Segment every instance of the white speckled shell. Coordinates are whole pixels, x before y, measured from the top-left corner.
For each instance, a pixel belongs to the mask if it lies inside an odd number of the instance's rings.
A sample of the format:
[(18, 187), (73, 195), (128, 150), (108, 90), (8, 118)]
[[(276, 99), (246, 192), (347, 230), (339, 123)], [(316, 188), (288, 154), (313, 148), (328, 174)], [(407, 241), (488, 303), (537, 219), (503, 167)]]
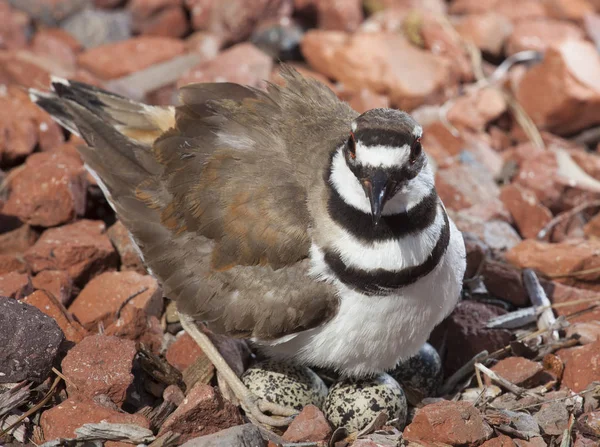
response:
[(243, 374), (242, 380), (249, 390), (259, 397), (273, 403), (300, 410), (305, 406), (311, 404), (321, 408), (327, 395), (327, 387), (320, 377), (309, 368), (293, 365), (283, 364), (265, 360), (254, 365)]
[(382, 411), (386, 411), (390, 420), (399, 419), (398, 426), (403, 428), (406, 422), (407, 410), (407, 402), (401, 386), (388, 374), (382, 374), (374, 378), (366, 379), (349, 379), (339, 382), (332, 386), (326, 399), (324, 407), (324, 414), (335, 427), (344, 427), (350, 431), (360, 431), (365, 427)]

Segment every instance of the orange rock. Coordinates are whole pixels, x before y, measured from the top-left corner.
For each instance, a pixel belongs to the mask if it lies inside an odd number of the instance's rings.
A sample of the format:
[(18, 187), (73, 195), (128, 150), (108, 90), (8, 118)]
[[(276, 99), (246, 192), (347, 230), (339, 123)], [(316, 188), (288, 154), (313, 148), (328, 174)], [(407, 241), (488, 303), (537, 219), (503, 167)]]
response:
[(131, 270), (141, 274), (147, 274), (146, 270), (136, 248), (131, 240), (129, 233), (121, 222), (117, 221), (107, 230), (107, 234), (119, 254), (121, 262), (120, 270), (125, 271)]
[(594, 7), (588, 0), (547, 0), (545, 4), (549, 15), (552, 17), (565, 20), (580, 21), (587, 15), (595, 12)]
[[(597, 292), (576, 287), (572, 287), (555, 282), (548, 294), (552, 303), (564, 303), (582, 300), (589, 300), (597, 298)], [(569, 321), (573, 323), (582, 322), (589, 322), (600, 321), (600, 309), (595, 308), (590, 311), (583, 312), (579, 315), (571, 317)], [(589, 301), (584, 303), (557, 308), (556, 312), (558, 316), (565, 316), (586, 310), (590, 307)]]
[(26, 297), (21, 301), (36, 307), (44, 313), (54, 319), (63, 332), (66, 340), (71, 342), (78, 343), (87, 335), (87, 331), (75, 320), (71, 316), (60, 302), (42, 290), (37, 290)]
[(0, 225), (6, 230), (13, 225), (6, 220), (11, 219), (18, 228), (0, 234), (0, 254), (19, 254), (24, 252), (36, 242), (39, 236), (38, 232), (34, 230), (28, 225), (21, 225), (21, 222), (16, 218), (12, 216), (0, 215), (0, 217), (5, 217)]
[(82, 50), (81, 44), (69, 33), (59, 28), (47, 28), (39, 30), (35, 33), (31, 44), (31, 48), (33, 52), (43, 56), (51, 57), (59, 61), (66, 69), (75, 70), (77, 62), (76, 59), (76, 54)]
[(540, 203), (534, 193), (516, 184), (511, 184), (501, 188), (500, 197), (504, 204), (511, 214), (521, 234), (525, 238), (535, 238), (541, 229), (545, 227), (552, 219), (552, 213)]
[(600, 381), (600, 342), (595, 342), (584, 346), (559, 350), (556, 354), (566, 363), (562, 380), (562, 385), (575, 392), (579, 392), (584, 390), (594, 381)]
[(411, 110), (422, 104), (438, 102), (444, 100), (450, 91), (457, 83), (457, 77), (452, 75), (451, 61), (443, 56), (439, 56), (418, 48), (411, 44), (400, 33), (370, 32), (359, 32), (352, 35), (335, 31), (311, 30), (305, 34), (301, 47), (303, 55), (314, 69), (330, 78), (341, 81), (348, 90), (358, 90), (364, 87), (381, 94), (388, 94), (392, 105), (407, 110)]
[(30, 18), (24, 13), (15, 9), (11, 8), (10, 3), (6, 1), (0, 1), (0, 49), (17, 49), (26, 47), (27, 43), (27, 39), (26, 28)]
[(470, 92), (465, 95), (458, 97), (448, 112), (447, 118), (453, 125), (459, 129), (483, 132), (487, 124), (496, 119), (507, 110), (507, 104), (501, 92), (493, 88), (485, 88), (476, 91)]
[(33, 288), (30, 277), (25, 273), (20, 273), (13, 271), (14, 272), (7, 273), (0, 276), (0, 296), (17, 299), (21, 299), (29, 294), (33, 292)]
[(511, 55), (521, 51), (532, 50), (544, 52), (549, 46), (559, 44), (566, 40), (580, 40), (584, 39), (584, 34), (582, 30), (574, 24), (564, 21), (548, 19), (533, 18), (520, 21), (515, 24), (512, 34), (508, 37), (506, 44), (506, 54)]
[[(144, 275), (131, 271), (123, 272), (106, 272), (97, 276), (90, 281), (86, 285), (70, 306), (69, 311), (86, 327), (90, 328), (95, 327), (98, 322), (102, 321), (107, 325), (113, 322), (120, 308), (125, 305), (142, 309), (149, 315), (160, 316), (163, 305), (162, 291), (159, 287), (156, 279), (149, 275)], [(129, 299), (137, 294), (134, 298)]]
[(106, 80), (121, 77), (138, 71), (158, 63), (171, 59), (184, 53), (186, 45), (180, 40), (168, 37), (148, 36), (142, 36), (127, 40), (104, 45), (87, 50), (78, 56), (78, 64), (98, 77)]
[(331, 438), (332, 430), (326, 418), (319, 408), (313, 405), (307, 405), (294, 419), (283, 435), (283, 440), (290, 443), (311, 442), (326, 442)]
[(511, 34), (513, 26), (510, 20), (504, 16), (493, 11), (489, 11), (482, 14), (471, 14), (457, 20), (455, 27), (458, 33), (465, 39), (472, 42), (482, 51), (498, 56), (502, 55), (505, 41)]
[(45, 270), (38, 273), (32, 280), (33, 285), (36, 290), (42, 290), (48, 293), (54, 297), (63, 305), (68, 305), (73, 297), (74, 287), (73, 281), (67, 272), (63, 270)]
[(165, 357), (169, 363), (178, 369), (182, 372), (196, 361), (198, 357), (206, 355), (197, 344), (187, 333), (183, 333), (175, 342), (170, 345), (165, 354)]
[(113, 323), (107, 326), (105, 330), (105, 335), (114, 336), (134, 341), (145, 346), (149, 351), (159, 354), (161, 350), (163, 337), (163, 331), (160, 322), (156, 316), (150, 316), (142, 309), (130, 306), (125, 306)]
[[(532, 361), (522, 357), (509, 357), (499, 361), (496, 365), (494, 365), (491, 369), (500, 376), (515, 384), (520, 386), (529, 387), (537, 385), (536, 378), (543, 371), (543, 367), (540, 363)], [(489, 382), (489, 377), (485, 379)]]
[(456, 211), (470, 207), (476, 204), (483, 203), (496, 199), (499, 195), (499, 189), (487, 171), (478, 167), (466, 164), (455, 164), (436, 173), (436, 187), (439, 195), (446, 207)]
[(318, 29), (331, 30), (336, 30), (352, 32), (355, 31), (363, 20), (363, 6), (361, 0), (348, 0), (341, 2), (326, 0), (312, 0), (303, 2), (303, 7), (297, 9), (310, 9), (317, 13)]
[(491, 439), (481, 444), (481, 447), (515, 447), (516, 445), (513, 440), (509, 437), (505, 435), (501, 435), (496, 438)]
[(183, 0), (134, 0), (126, 6), (132, 15), (132, 29), (139, 34), (172, 37), (181, 37), (187, 33), (189, 26), (186, 14), (183, 7)]
[[(543, 61), (526, 72), (516, 87), (516, 97), (533, 120), (539, 127), (550, 130), (558, 134), (572, 133), (600, 122), (600, 56), (594, 46), (589, 42), (574, 40), (568, 40), (556, 45), (549, 46)], [(546, 93), (552, 91), (551, 95)]]

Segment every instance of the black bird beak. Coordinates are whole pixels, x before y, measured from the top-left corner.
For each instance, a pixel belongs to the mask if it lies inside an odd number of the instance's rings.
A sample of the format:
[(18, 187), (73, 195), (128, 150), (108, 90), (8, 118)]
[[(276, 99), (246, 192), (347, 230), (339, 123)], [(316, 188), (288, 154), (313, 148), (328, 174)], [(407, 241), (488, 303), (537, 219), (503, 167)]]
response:
[(379, 223), (383, 209), (388, 197), (388, 175), (382, 170), (376, 170), (374, 174), (367, 179), (363, 180), (362, 184), (366, 194), (369, 199), (371, 207), (373, 223), (375, 226)]

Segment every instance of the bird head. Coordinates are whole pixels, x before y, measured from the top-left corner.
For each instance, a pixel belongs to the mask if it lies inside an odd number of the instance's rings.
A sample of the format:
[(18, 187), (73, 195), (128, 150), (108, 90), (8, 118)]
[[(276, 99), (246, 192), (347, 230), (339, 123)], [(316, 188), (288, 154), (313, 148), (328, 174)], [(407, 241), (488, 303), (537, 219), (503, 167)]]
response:
[(346, 166), (356, 178), (369, 202), (374, 225), (378, 224), (386, 205), (394, 196), (408, 188), (410, 183), (421, 171), (426, 163), (426, 157), (422, 150), (421, 142), (422, 128), (411, 116), (404, 112), (392, 109), (372, 109), (362, 114), (354, 120), (342, 150)]

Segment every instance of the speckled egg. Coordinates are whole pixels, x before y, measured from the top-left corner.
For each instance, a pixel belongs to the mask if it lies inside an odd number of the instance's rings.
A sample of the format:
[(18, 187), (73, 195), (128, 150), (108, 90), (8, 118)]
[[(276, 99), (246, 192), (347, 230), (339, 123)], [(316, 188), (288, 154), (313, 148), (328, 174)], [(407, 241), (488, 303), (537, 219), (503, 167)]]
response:
[(327, 395), (328, 390), (326, 385), (318, 375), (308, 368), (299, 366), (271, 361), (263, 361), (252, 366), (242, 376), (243, 383), (257, 396), (269, 402), (300, 410), (305, 406), (311, 404), (321, 408)]
[(382, 410), (388, 414), (388, 420), (398, 419), (397, 427), (403, 428), (406, 422), (407, 410), (407, 402), (401, 386), (388, 374), (382, 374), (374, 378), (364, 379), (348, 379), (338, 382), (332, 386), (327, 396), (323, 410), (326, 416), (335, 427), (343, 427), (351, 431), (359, 431), (366, 427)]
[(439, 355), (435, 349), (426, 342), (416, 355), (402, 362), (392, 371), (388, 373), (407, 389), (409, 388), (417, 391), (425, 397), (435, 396), (438, 389), (441, 385), (443, 381), (443, 374), (442, 363)]

